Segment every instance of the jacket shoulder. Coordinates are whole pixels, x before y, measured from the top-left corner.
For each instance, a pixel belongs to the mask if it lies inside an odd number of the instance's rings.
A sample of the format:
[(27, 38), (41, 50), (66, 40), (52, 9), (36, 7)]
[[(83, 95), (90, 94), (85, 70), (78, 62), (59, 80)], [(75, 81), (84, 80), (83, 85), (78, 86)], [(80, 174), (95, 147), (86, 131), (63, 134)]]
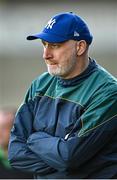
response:
[(53, 81), (54, 77), (55, 76), (51, 76), (48, 72), (46, 72), (42, 74), (32, 81), (32, 82), (26, 93), (24, 101), (26, 102), (29, 101), (29, 100), (34, 98), (37, 94), (37, 93), (41, 93), (40, 94), (45, 92), (47, 89), (49, 85)]

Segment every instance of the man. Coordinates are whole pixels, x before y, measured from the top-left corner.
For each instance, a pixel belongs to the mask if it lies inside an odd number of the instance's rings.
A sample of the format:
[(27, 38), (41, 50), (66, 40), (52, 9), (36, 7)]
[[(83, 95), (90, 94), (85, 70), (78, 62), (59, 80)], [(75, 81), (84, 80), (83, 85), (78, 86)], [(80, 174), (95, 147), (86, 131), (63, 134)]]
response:
[(31, 174), (22, 172), (11, 168), (11, 167), (8, 161), (8, 145), (10, 133), (11, 128), (14, 120), (15, 114), (15, 109), (13, 108), (1, 108), (0, 111), (0, 179), (18, 179), (16, 178), (20, 179), (31, 178), (33, 177)]
[(43, 74), (33, 81), (28, 91), (24, 102), (17, 113), (14, 125), (12, 129), (9, 147), (9, 161), (12, 166), (18, 169), (26, 170), (35, 174), (35, 178), (41, 179), (44, 178), (50, 179), (55, 178), (64, 179), (95, 178), (113, 178), (117, 177), (117, 96), (117, 82), (115, 78), (93, 60), (88, 56), (89, 47), (92, 41), (92, 36), (87, 25), (83, 19), (73, 13), (69, 13), (65, 12), (54, 16), (52, 18), (40, 33), (26, 37), (28, 40), (41, 39), (43, 44), (43, 57), (47, 66), (48, 72)]

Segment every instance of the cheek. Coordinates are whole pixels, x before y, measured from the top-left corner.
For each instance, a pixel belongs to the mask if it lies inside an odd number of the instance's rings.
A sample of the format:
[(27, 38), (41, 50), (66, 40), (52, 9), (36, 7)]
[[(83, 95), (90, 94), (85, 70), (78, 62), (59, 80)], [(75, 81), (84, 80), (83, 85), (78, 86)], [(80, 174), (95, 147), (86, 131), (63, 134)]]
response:
[(61, 64), (67, 64), (69, 61), (70, 57), (70, 53), (67, 51), (60, 53), (57, 58), (60, 65)]
[(62, 63), (67, 64), (71, 64), (74, 59), (76, 59), (77, 55), (76, 56), (76, 52), (71, 52), (71, 50), (68, 51), (67, 50), (61, 58), (62, 59)]
[(64, 65), (69, 64), (72, 60), (73, 59), (77, 57), (77, 51), (74, 49), (71, 50), (71, 48), (66, 48), (66, 49), (58, 51), (57, 52), (53, 54), (53, 56), (56, 61), (56, 63), (57, 61), (59, 65)]

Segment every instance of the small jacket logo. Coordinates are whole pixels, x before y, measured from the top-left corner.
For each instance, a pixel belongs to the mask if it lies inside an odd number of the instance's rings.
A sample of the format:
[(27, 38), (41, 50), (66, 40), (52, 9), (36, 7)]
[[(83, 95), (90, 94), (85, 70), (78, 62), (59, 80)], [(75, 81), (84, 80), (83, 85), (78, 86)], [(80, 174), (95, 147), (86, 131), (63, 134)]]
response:
[(56, 19), (50, 19), (45, 27), (45, 28), (50, 29), (48, 28), (52, 29), (53, 25), (56, 23)]

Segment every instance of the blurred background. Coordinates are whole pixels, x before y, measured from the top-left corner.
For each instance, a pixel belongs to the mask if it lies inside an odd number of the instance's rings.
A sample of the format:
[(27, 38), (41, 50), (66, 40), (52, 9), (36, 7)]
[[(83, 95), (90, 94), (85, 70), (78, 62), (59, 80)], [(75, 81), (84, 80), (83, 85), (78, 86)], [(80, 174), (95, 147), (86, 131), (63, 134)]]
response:
[(46, 71), (46, 67), (43, 61), (42, 56), (42, 46), (39, 40), (33, 41), (27, 41), (26, 38), (29, 34), (37, 33), (44, 27), (47, 22), (54, 14), (65, 11), (71, 11), (76, 13), (85, 19), (88, 24), (91, 31), (94, 37), (93, 42), (90, 48), (90, 56), (95, 59), (100, 64), (116, 77), (117, 77), (117, 1), (115, 0), (92, 1), (92, 0), (55, 0), (48, 1), (50, 0), (22, 0), (18, 1), (12, 0), (0, 0), (0, 106), (11, 106), (18, 107), (21, 103), (23, 99), (27, 89), (30, 85), (32, 80), (34, 79), (43, 72)]

